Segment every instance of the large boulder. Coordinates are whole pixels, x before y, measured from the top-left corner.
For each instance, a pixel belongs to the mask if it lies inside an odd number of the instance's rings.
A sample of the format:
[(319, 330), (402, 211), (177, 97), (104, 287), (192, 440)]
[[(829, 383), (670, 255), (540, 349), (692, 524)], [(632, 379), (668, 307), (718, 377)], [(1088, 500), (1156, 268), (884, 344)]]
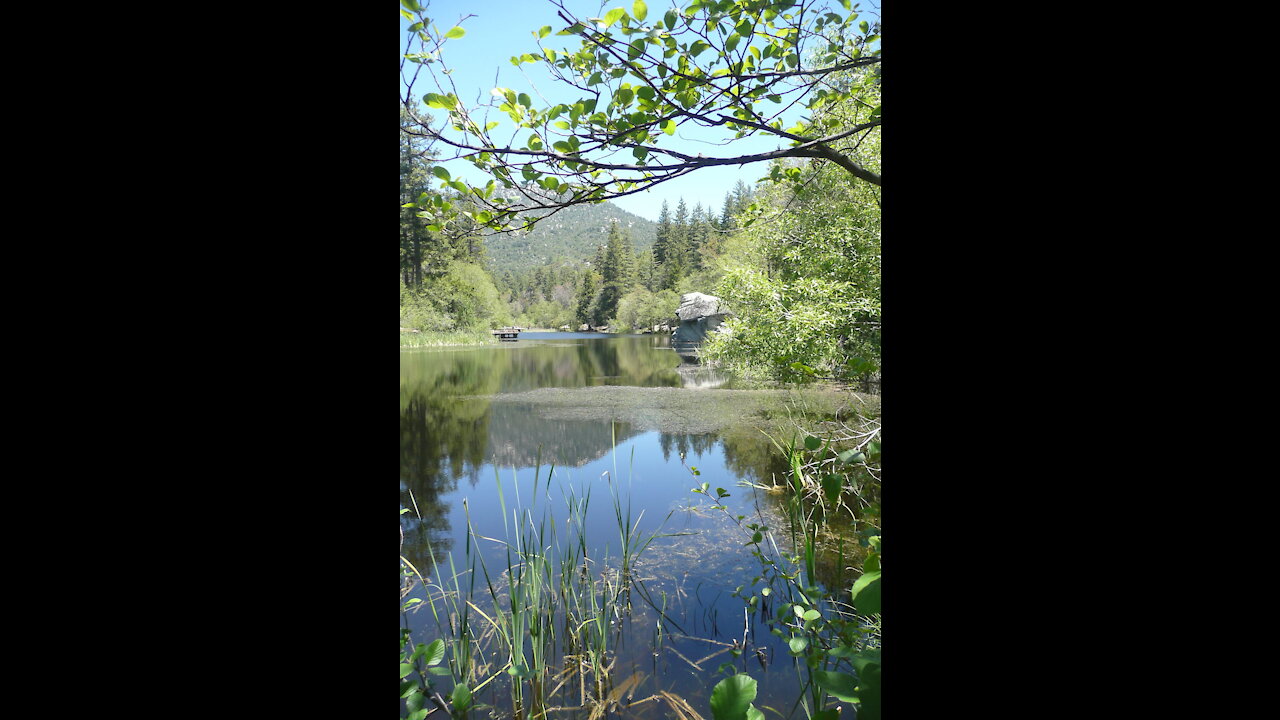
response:
[(676, 312), (678, 323), (672, 334), (671, 346), (685, 362), (698, 362), (697, 350), (709, 332), (714, 331), (730, 314), (718, 297), (695, 292), (682, 295), (680, 304)]
[(682, 294), (680, 304), (676, 312), (678, 319), (682, 322), (696, 321), (700, 318), (726, 314), (726, 310), (722, 308), (720, 298), (697, 292)]

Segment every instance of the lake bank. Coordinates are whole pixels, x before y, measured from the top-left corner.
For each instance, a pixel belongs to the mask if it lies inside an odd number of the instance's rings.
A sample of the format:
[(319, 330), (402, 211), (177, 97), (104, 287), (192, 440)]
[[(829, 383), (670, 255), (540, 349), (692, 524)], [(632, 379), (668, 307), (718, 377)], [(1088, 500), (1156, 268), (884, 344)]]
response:
[(413, 331), (401, 327), (400, 336), (400, 349), (440, 347), (479, 346), (497, 344), (498, 340), (488, 331), (455, 331), (447, 332)]

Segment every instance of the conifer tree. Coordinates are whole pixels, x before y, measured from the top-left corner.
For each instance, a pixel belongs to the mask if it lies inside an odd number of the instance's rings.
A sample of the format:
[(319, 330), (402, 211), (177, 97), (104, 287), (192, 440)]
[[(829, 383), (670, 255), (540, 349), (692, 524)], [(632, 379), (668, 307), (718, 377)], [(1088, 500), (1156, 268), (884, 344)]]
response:
[(689, 234), (690, 230), (688, 208), (682, 197), (677, 205), (675, 215), (668, 238), (662, 270), (662, 289), (674, 289), (678, 282), (690, 271), (689, 252)]
[(597, 274), (589, 269), (584, 274), (582, 281), (575, 314), (577, 321), (581, 324), (598, 325), (595, 312), (596, 298), (598, 293)]
[(655, 264), (661, 266), (665, 261), (667, 248), (672, 228), (670, 211), (666, 200), (664, 199), (662, 204), (655, 235), (655, 240), (652, 251)]
[(603, 318), (613, 318), (616, 314), (618, 303), (629, 288), (634, 274), (634, 257), (629, 233), (621, 230), (616, 222), (610, 225), (607, 244), (605, 248), (604, 261), (600, 269), (603, 285), (601, 294), (599, 315)]

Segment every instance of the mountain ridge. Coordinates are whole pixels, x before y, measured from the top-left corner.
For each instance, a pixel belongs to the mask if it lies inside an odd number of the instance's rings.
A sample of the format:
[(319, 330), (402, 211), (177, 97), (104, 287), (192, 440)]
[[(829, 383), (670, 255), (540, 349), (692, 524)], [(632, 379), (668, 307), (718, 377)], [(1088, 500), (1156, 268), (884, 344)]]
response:
[(575, 205), (564, 208), (536, 223), (532, 230), (493, 234), (484, 239), (490, 267), (493, 272), (527, 269), (565, 260), (578, 264), (594, 259), (597, 247), (607, 243), (609, 224), (618, 221), (622, 230), (629, 232), (634, 252), (638, 254), (652, 248), (656, 237), (657, 223), (623, 209), (608, 201), (595, 204)]

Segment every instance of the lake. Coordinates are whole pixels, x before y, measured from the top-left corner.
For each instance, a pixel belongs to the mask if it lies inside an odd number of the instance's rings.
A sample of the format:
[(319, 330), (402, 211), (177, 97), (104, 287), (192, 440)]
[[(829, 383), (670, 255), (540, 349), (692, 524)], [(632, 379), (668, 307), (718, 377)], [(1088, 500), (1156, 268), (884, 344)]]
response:
[[(752, 555), (750, 523), (768, 525), (779, 545), (786, 545), (785, 493), (773, 489), (774, 478), (785, 485), (789, 465), (761, 428), (784, 429), (791, 414), (831, 410), (843, 401), (833, 393), (752, 387), (710, 368), (682, 365), (665, 336), (525, 332), (518, 342), (479, 347), (400, 351), (400, 478), (402, 554), (425, 578), (403, 596), (402, 625), (414, 644), (446, 639), (451, 652), (442, 664), (474, 689), (475, 717), (511, 717), (514, 709), (547, 709), (547, 717), (691, 717), (679, 703), (709, 719), (711, 687), (734, 671), (748, 673), (759, 682), (755, 705), (771, 717), (791, 717), (805, 680), (784, 638), (769, 632), (774, 597), (760, 595), (762, 563)], [(831, 587), (848, 587), (847, 560), (826, 557), (816, 572)], [(446, 698), (455, 681), (445, 674), (432, 680)], [(729, 494), (715, 510), (717, 487)], [(692, 491), (708, 482), (710, 497)]]

